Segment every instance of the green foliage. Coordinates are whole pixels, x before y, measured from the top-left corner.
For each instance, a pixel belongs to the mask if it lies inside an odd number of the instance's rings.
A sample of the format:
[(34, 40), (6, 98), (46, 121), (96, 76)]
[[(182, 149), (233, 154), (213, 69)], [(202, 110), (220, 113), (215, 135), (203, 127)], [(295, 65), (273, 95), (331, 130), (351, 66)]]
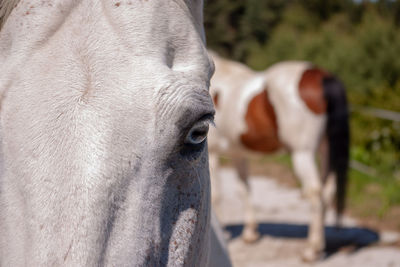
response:
[[(265, 1), (252, 0), (238, 1), (219, 0), (207, 2), (205, 20), (209, 46), (225, 56), (242, 61), (257, 69), (264, 69), (274, 63), (283, 60), (309, 60), (336, 74), (344, 81), (348, 88), (351, 101), (357, 104), (368, 104), (373, 91), (378, 88), (385, 89), (385, 97), (399, 94), (391, 92), (394, 87), (400, 83), (400, 60), (396, 60), (400, 51), (400, 31), (395, 23), (397, 11), (400, 7), (399, 1), (380, 1), (376, 4), (366, 3), (358, 5), (349, 0), (310, 0), (285, 1), (281, 0)], [(384, 107), (381, 102), (378, 107)]]
[(217, 1), (210, 1), (206, 2), (205, 18), (204, 17), (207, 34), (208, 45), (224, 56), (232, 57), (238, 60), (244, 60), (248, 55), (248, 47), (260, 43), (264, 43), (269, 39), (269, 35), (274, 27), (280, 20), (282, 11), (285, 6), (287, 1), (283, 0), (257, 1), (259, 0), (219, 0)]
[[(237, 1), (219, 0), (221, 1), (209, 1), (206, 7), (206, 25), (210, 47), (227, 56), (241, 61), (258, 70), (264, 69), (274, 63), (284, 60), (305, 60), (310, 61), (336, 74), (346, 84), (349, 101), (352, 105), (360, 105), (400, 111), (400, 60), (396, 60), (400, 53), (400, 30), (396, 23), (397, 13), (400, 8), (399, 1), (380, 1), (373, 3), (356, 4), (349, 0), (325, 0), (259, 1), (255, 0)], [(399, 139), (398, 129), (389, 122), (354, 113), (351, 119), (353, 149), (363, 152), (363, 163), (375, 166), (385, 166), (386, 171), (396, 171), (395, 165), (399, 165), (400, 151), (398, 145)], [(380, 147), (379, 151), (375, 150), (377, 146), (372, 136), (380, 129), (389, 129), (390, 135)], [(384, 158), (387, 164), (382, 163)]]
[[(313, 62), (338, 76), (346, 86), (350, 104), (354, 107), (365, 106), (400, 111), (400, 27), (400, 1), (385, 0), (356, 2), (351, 0), (274, 0), (270, 1), (248, 0), (238, 1), (226, 0), (206, 1), (205, 18), (209, 47), (227, 57), (241, 61), (258, 70), (262, 70), (275, 63), (284, 60), (305, 60)], [(400, 124), (359, 113), (355, 109), (351, 117), (351, 158), (376, 169), (378, 182), (385, 181), (381, 193), (389, 197), (381, 203), (400, 203), (389, 184), (399, 189), (400, 169)], [(352, 171), (351, 177), (353, 184), (376, 183), (376, 179), (369, 179)]]
[(362, 216), (371, 216), (383, 219), (386, 217), (387, 212), (391, 207), (400, 205), (400, 187), (400, 181), (383, 180), (378, 177), (366, 175), (355, 170), (351, 170), (349, 173), (350, 181), (348, 194), (350, 196), (350, 204), (357, 215)]

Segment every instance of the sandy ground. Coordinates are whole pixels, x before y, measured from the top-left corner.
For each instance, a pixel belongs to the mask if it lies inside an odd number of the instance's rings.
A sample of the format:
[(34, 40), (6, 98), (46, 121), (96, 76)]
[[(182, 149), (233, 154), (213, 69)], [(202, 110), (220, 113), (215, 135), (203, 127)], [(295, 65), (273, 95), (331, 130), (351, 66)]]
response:
[(299, 190), (280, 185), (273, 179), (263, 176), (252, 176), (250, 182), (252, 190), (252, 201), (256, 208), (256, 215), (260, 225), (259, 229), (262, 235), (259, 241), (253, 244), (246, 244), (241, 240), (240, 235), (243, 225), (243, 206), (237, 181), (236, 173), (231, 168), (224, 168), (220, 170), (222, 198), (220, 203), (215, 209), (219, 220), (225, 226), (229, 250), (234, 266), (245, 267), (272, 266), (276, 267), (309, 266), (334, 267), (338, 266), (355, 267), (400, 267), (400, 247), (390, 246), (390, 242), (398, 242), (399, 233), (378, 233), (366, 228), (359, 227), (356, 219), (344, 217), (344, 226), (341, 230), (331, 226), (334, 220), (334, 213), (331, 209), (327, 215), (327, 226), (325, 230), (327, 238), (327, 244), (326, 259), (313, 264), (306, 264), (301, 261), (300, 254), (306, 243), (309, 208), (308, 202), (301, 198)]

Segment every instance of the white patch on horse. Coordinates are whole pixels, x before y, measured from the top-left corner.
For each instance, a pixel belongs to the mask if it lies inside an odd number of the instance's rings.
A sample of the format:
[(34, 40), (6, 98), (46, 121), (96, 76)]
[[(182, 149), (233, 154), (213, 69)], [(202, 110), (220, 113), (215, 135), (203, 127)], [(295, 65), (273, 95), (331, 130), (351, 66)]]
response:
[[(326, 122), (326, 114), (317, 115), (311, 111), (300, 97), (298, 87), (300, 81), (305, 70), (312, 68), (312, 63), (304, 62), (289, 61), (273, 65), (261, 74), (265, 79), (270, 100), (275, 110), (278, 123), (278, 133), (281, 141), (289, 147), (297, 150), (308, 149), (315, 151), (322, 135), (322, 131)], [(310, 140), (315, 140), (318, 142), (310, 142)], [(302, 129), (300, 132), (298, 129)]]
[(264, 86), (264, 79), (261, 75), (259, 76), (256, 75), (256, 77), (245, 83), (243, 87), (243, 92), (238, 100), (238, 118), (241, 118), (238, 122), (240, 128), (239, 129), (240, 133), (245, 133), (248, 129), (245, 118), (248, 111), (248, 107), (250, 102), (252, 101), (255, 96), (259, 94), (264, 90), (266, 89)]

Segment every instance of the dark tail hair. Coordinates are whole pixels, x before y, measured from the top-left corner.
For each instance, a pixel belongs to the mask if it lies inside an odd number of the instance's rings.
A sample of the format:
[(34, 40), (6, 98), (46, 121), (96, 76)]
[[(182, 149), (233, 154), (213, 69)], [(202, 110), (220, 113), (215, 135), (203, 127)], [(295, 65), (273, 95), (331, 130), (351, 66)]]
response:
[(341, 81), (335, 77), (325, 77), (323, 81), (324, 95), (327, 102), (327, 135), (329, 143), (329, 172), (335, 172), (337, 180), (336, 182), (337, 186), (336, 191), (336, 209), (338, 216), (338, 221), (339, 221), (344, 210), (345, 206), (345, 202), (347, 181), (347, 175), (349, 164), (349, 141), (350, 137), (349, 120), (349, 110), (346, 95), (345, 88)]

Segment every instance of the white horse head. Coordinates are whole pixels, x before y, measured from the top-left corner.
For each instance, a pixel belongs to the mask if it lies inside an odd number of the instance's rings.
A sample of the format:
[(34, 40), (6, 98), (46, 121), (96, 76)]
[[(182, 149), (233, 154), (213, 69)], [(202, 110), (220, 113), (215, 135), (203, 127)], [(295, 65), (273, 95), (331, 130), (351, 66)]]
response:
[(2, 1), (0, 14), (8, 16), (0, 33), (0, 81), (3, 172), (0, 181), (0, 266), (141, 266), (146, 265), (157, 266), (172, 265), (205, 266), (208, 254), (210, 203), (208, 163), (206, 136), (214, 111), (208, 88), (213, 67), (204, 47), (204, 35), (202, 25), (202, 0), (80, 0)]

